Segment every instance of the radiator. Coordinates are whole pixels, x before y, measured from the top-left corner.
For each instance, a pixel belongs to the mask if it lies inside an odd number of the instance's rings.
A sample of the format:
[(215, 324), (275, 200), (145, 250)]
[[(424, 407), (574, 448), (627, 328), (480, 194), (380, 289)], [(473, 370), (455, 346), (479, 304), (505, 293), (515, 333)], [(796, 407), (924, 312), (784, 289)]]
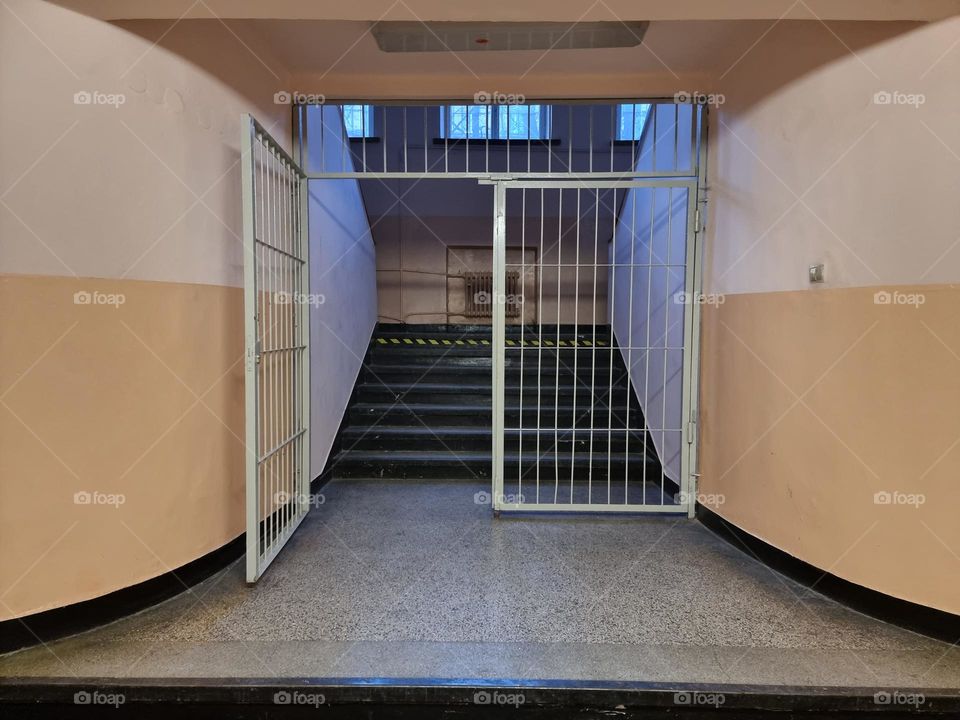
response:
[[(464, 277), (464, 316), (468, 318), (488, 319), (492, 318), (493, 304), (493, 272), (465, 272)], [(505, 314), (507, 318), (520, 318), (523, 302), (519, 271), (507, 271), (505, 279)]]

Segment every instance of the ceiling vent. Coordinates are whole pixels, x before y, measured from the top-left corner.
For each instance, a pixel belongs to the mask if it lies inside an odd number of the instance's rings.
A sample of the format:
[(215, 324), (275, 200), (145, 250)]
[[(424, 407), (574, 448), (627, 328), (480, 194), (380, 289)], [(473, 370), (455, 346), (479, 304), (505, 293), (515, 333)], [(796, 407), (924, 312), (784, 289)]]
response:
[(383, 21), (372, 24), (372, 33), (382, 51), (400, 53), (418, 52), (513, 51), (563, 49), (593, 49), (637, 46), (641, 43), (649, 22), (623, 22), (619, 21), (570, 23), (554, 22), (425, 22)]

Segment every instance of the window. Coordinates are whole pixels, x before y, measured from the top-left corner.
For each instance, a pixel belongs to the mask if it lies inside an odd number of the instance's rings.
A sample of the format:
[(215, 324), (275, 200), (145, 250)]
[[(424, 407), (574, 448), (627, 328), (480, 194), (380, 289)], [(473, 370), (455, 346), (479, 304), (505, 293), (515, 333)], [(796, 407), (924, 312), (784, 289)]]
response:
[(348, 137), (355, 138), (374, 137), (373, 109), (373, 105), (343, 105), (342, 108), (344, 123)]
[(647, 118), (651, 109), (651, 104), (619, 104), (617, 108), (617, 127), (616, 140), (621, 141), (636, 141), (640, 139)]
[(453, 105), (440, 108), (442, 137), (453, 139), (537, 140), (550, 139), (550, 107), (543, 105), (530, 105), (504, 104), (502, 105)]

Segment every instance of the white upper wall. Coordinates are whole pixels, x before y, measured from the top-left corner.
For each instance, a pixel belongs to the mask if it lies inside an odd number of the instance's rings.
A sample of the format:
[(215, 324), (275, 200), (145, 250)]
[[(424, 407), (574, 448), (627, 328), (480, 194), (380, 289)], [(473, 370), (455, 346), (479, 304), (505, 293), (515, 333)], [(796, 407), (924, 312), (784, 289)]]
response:
[[(0, 273), (142, 279), (232, 285), (242, 285), (240, 186), (240, 114), (250, 111), (281, 140), (289, 135), (289, 107), (273, 104), (273, 93), (287, 84), (286, 71), (250, 37), (242, 41), (220, 23), (133, 22), (120, 26), (92, 19), (39, 0), (8, 0), (0, 10), (0, 206)], [(76, 93), (101, 93), (92, 104), (76, 104)], [(119, 104), (94, 104), (108, 95), (120, 96)]]
[(923, 26), (856, 23), (832, 24), (829, 29), (819, 23), (780, 23), (717, 82), (716, 89), (725, 95), (725, 103), (711, 112), (709, 217), (707, 234), (705, 286), (708, 291), (730, 293), (808, 289), (808, 265), (825, 263), (826, 287), (874, 286), (890, 284), (955, 283), (960, 276), (960, 121), (960, 18)]

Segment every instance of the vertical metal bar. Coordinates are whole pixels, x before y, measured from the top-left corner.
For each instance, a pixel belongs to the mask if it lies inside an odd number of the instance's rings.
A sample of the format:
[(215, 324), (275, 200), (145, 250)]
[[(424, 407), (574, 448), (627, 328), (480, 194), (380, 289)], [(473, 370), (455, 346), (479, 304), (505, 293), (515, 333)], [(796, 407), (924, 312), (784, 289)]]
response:
[[(649, 383), (650, 341), (650, 309), (652, 286), (652, 268), (655, 256), (653, 248), (654, 248), (656, 188), (650, 188), (650, 217), (649, 221), (650, 231), (648, 241), (647, 280), (647, 288), (646, 309), (647, 317), (646, 334), (644, 346), (644, 390), (642, 402), (644, 409), (643, 436), (643, 449), (644, 459), (647, 458), (649, 429), (650, 423)], [(644, 460), (643, 473), (642, 476), (645, 490), (647, 479), (647, 464)]]
[[(678, 171), (679, 159), (678, 160), (679, 142), (679, 104), (674, 104), (674, 121), (673, 156), (674, 154), (672, 167), (674, 171)], [(691, 105), (691, 109), (695, 106)]]
[[(698, 419), (700, 366), (701, 308), (699, 303), (691, 302), (685, 309), (683, 376), (683, 408), (681, 420), (681, 469), (680, 488), (686, 499), (688, 517), (693, 518), (696, 510), (697, 484), (695, 473), (698, 467), (698, 450), (699, 442)], [(691, 164), (697, 167), (697, 193), (688, 192), (685, 282), (685, 290), (693, 297), (697, 297), (702, 289), (702, 242), (703, 220), (701, 208), (706, 206), (707, 142), (708, 138), (707, 123), (709, 114), (706, 106), (691, 109), (691, 124), (697, 131), (696, 161), (691, 151)]]
[[(624, 450), (624, 481), (625, 495), (624, 502), (629, 505), (629, 477), (630, 473), (629, 450), (629, 439), (631, 430), (630, 409), (631, 399), (633, 395), (632, 379), (633, 323), (635, 262), (635, 251), (637, 239), (636, 232), (636, 204), (637, 192), (632, 192), (631, 221), (631, 234), (630, 274), (628, 322), (628, 354), (626, 366), (627, 372), (626, 392), (627, 396), (626, 404)], [(646, 486), (645, 482), (646, 464), (646, 456), (643, 457), (643, 495), (645, 499)], [(650, 307), (648, 302), (647, 307), (647, 319), (649, 332), (649, 315)]]
[[(505, 153), (506, 151), (506, 172), (509, 173), (511, 165), (511, 132), (510, 115), (511, 105), (506, 103), (505, 107), (506, 111), (507, 129), (507, 135)], [(498, 106), (496, 109), (498, 114), (500, 109)], [(529, 125), (528, 127), (528, 137), (529, 135)]]
[[(268, 368), (270, 379), (268, 383), (267, 420), (269, 431), (269, 441), (265, 450), (270, 451), (276, 446), (277, 431), (276, 422), (276, 407), (277, 387), (275, 350), (276, 322), (276, 303), (277, 281), (275, 269), (276, 221), (276, 202), (275, 157), (272, 147), (267, 146), (268, 169), (267, 182), (269, 190), (267, 197), (267, 208), (268, 226), (266, 236), (267, 243), (270, 249), (267, 255), (266, 282), (268, 288), (269, 316), (267, 349), (270, 349)], [(274, 518), (276, 467), (276, 455), (271, 455), (268, 461), (270, 470), (266, 498), (269, 511), (267, 517), (267, 541), (265, 548), (265, 555), (273, 544), (275, 523)]]
[[(490, 172), (490, 168), (489, 145), (491, 132), (493, 128), (493, 120), (490, 113), (490, 105), (484, 106), (485, 126), (485, 130), (484, 134), (485, 138), (485, 153), (484, 168), (485, 172)], [(507, 144), (507, 149), (509, 152), (509, 141)]]
[[(300, 309), (301, 319), (297, 342), (300, 359), (300, 406), (299, 429), (304, 431), (301, 437), (301, 467), (300, 488), (302, 497), (306, 498), (309, 492), (312, 478), (311, 457), (311, 395), (310, 314), (315, 306), (309, 303), (303, 303)], [(310, 294), (309, 199), (309, 181), (301, 177), (298, 181), (298, 223), (300, 267), (300, 286), (303, 293)], [(304, 510), (309, 511), (309, 504)]]
[[(608, 419), (607, 434), (607, 504), (612, 504), (612, 485), (611, 458), (614, 398), (613, 397), (613, 345), (615, 321), (616, 296), (617, 256), (616, 248), (617, 226), (615, 222), (611, 241), (610, 258), (610, 281), (611, 285), (608, 295), (610, 299), (609, 318), (611, 331), (610, 342), (610, 351), (608, 355), (609, 364), (607, 394)], [(636, 188), (632, 188), (625, 192), (635, 192)]]
[(610, 173), (614, 171), (615, 164), (614, 163), (616, 131), (616, 125), (617, 105), (609, 105), (608, 107), (610, 115), (610, 135), (609, 139), (610, 155)]
[[(599, 261), (599, 245), (598, 241), (599, 233), (600, 189), (595, 189), (595, 229), (593, 263), (592, 315), (591, 319), (592, 331), (591, 349), (590, 428), (588, 464), (588, 485), (587, 502), (592, 504), (592, 476), (594, 437), (595, 425), (594, 421), (596, 400), (595, 387), (596, 361), (596, 336), (597, 320), (596, 316), (597, 304), (597, 273)], [(616, 188), (613, 188), (613, 208), (616, 208)], [(616, 218), (614, 213), (613, 223), (612, 227), (615, 231)], [(612, 341), (608, 346), (612, 353)], [(611, 326), (611, 341), (612, 339), (612, 324)], [(608, 446), (607, 453), (611, 450)]]
[(361, 140), (362, 150), (362, 166), (365, 172), (369, 171), (367, 160), (367, 136), (368, 134), (366, 124), (366, 108), (364, 105), (360, 105), (361, 113), (361, 124), (362, 136)]
[[(340, 145), (340, 171), (346, 172), (348, 167), (346, 162), (349, 143), (349, 136), (346, 128), (345, 115), (345, 105), (339, 105), (340, 117), (341, 142)], [(354, 165), (351, 157), (351, 167)]]
[(650, 110), (653, 114), (652, 121), (652, 125), (651, 129), (653, 134), (652, 151), (652, 169), (655, 173), (657, 170), (657, 151), (658, 133), (657, 129), (658, 113), (659, 104), (653, 103)]
[(588, 149), (589, 157), (588, 168), (589, 168), (588, 172), (593, 173), (594, 137), (594, 105), (589, 105), (589, 126)]
[(518, 436), (518, 479), (517, 502), (523, 495), (522, 485), (523, 479), (522, 446), (523, 430), (523, 395), (524, 385), (523, 381), (524, 371), (524, 356), (526, 351), (524, 345), (525, 305), (525, 240), (526, 218), (526, 188), (521, 188), (521, 259), (520, 292), (524, 300), (520, 307), (520, 323), (521, 331), (519, 349), (520, 360), (519, 365), (519, 411)]
[(247, 582), (255, 582), (259, 573), (259, 514), (260, 510), (258, 480), (259, 451), (258, 396), (258, 302), (256, 248), (256, 166), (253, 152), (255, 131), (251, 116), (245, 113), (241, 118), (241, 170), (244, 264), (245, 390), (245, 469), (246, 551), (245, 569)]
[[(532, 172), (531, 163), (532, 131), (531, 133), (531, 107), (528, 103), (526, 106), (527, 114), (527, 173)], [(542, 139), (546, 140), (548, 144), (548, 153), (550, 152), (549, 139), (544, 131), (544, 106), (540, 105), (540, 127)]]
[(493, 510), (498, 513), (503, 503), (504, 489), (504, 381), (505, 355), (504, 329), (505, 319), (505, 305), (503, 298), (505, 272), (506, 216), (506, 185), (499, 181), (494, 187), (493, 279), (493, 316), (492, 320), (493, 382), (492, 414), (493, 428), (492, 468), (493, 488)]
[(388, 138), (387, 133), (388, 129), (387, 118), (387, 105), (382, 105), (382, 126), (379, 134), (382, 147), (382, 155), (383, 171), (385, 172), (389, 171), (388, 164), (388, 159), (387, 148)]
[[(579, 302), (580, 238), (581, 188), (575, 189), (576, 197), (575, 242), (576, 242), (575, 259), (574, 310), (574, 319), (573, 376), (572, 387), (573, 391), (572, 400), (572, 410), (570, 431), (571, 435), (571, 462), (570, 485), (570, 502), (575, 503), (574, 494), (575, 456), (576, 448), (576, 423), (577, 419), (576, 410), (577, 404), (576, 400), (578, 387), (578, 361), (579, 349), (578, 345), (579, 335)], [(560, 348), (558, 342), (557, 352), (559, 358)]]
[(537, 261), (540, 266), (538, 273), (538, 295), (537, 315), (538, 327), (536, 339), (537, 351), (537, 396), (536, 419), (537, 424), (536, 443), (536, 502), (539, 503), (540, 491), (540, 459), (541, 437), (542, 376), (543, 324), (543, 279), (545, 215), (545, 188), (540, 188), (540, 232), (539, 245), (537, 253)]
[(562, 260), (563, 256), (562, 245), (562, 230), (563, 226), (562, 211), (563, 188), (558, 190), (558, 222), (557, 261), (556, 265), (557, 277), (556, 340), (554, 349), (556, 361), (555, 368), (554, 425), (554, 443), (553, 447), (555, 478), (554, 502), (558, 502), (559, 482), (558, 444), (559, 438), (559, 385), (560, 355), (559, 348), (562, 300), (561, 296), (562, 274)]
[[(402, 145), (403, 159), (403, 171), (408, 173), (408, 120), (407, 115), (408, 111), (408, 107), (404, 104), (403, 109)], [(424, 113), (426, 113), (426, 108), (424, 108)]]
[(662, 397), (662, 415), (660, 427), (661, 441), (661, 467), (660, 504), (664, 504), (664, 493), (666, 474), (665, 462), (667, 458), (666, 447), (666, 434), (667, 422), (666, 418), (667, 400), (667, 366), (669, 359), (669, 332), (670, 328), (669, 315), (671, 301), (670, 292), (673, 270), (671, 260), (673, 204), (673, 187), (668, 188), (666, 242), (666, 265), (664, 269), (666, 277), (665, 298), (663, 346), (663, 367), (661, 391)]

